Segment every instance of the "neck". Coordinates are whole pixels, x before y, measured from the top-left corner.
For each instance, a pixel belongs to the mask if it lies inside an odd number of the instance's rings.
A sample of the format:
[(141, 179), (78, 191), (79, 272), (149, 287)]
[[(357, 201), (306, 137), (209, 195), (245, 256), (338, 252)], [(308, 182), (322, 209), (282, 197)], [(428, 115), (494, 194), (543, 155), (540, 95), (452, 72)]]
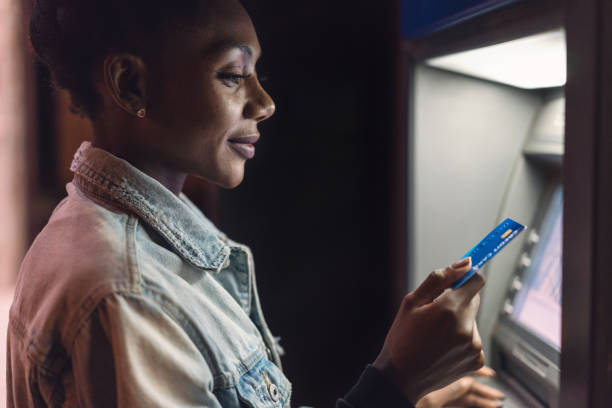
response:
[(180, 194), (183, 188), (187, 174), (182, 172), (173, 171), (157, 163), (153, 163), (144, 161), (140, 161), (128, 158), (123, 158), (144, 173), (155, 179), (176, 195)]
[(170, 191), (176, 195), (180, 194), (183, 188), (186, 179), (187, 173), (175, 170), (170, 168), (148, 152), (133, 146), (122, 144), (113, 143), (104, 138), (95, 137), (92, 143), (93, 146), (107, 151), (117, 157), (125, 160), (141, 171), (159, 182)]

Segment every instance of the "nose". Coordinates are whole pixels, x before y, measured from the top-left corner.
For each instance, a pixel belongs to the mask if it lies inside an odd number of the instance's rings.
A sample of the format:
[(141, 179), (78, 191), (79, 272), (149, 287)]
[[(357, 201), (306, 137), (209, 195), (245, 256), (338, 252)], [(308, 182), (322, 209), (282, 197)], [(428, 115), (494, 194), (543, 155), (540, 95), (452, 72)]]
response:
[(273, 100), (267, 92), (263, 88), (257, 79), (253, 84), (249, 99), (244, 108), (244, 116), (249, 119), (253, 119), (259, 122), (267, 119), (273, 115), (276, 108)]

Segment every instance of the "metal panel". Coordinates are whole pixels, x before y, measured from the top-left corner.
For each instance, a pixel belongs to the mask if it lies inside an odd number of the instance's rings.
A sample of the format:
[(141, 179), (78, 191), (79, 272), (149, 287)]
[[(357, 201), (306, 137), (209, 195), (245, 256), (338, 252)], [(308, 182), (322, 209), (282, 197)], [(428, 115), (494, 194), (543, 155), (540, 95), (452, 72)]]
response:
[(542, 101), (539, 94), (421, 66), (417, 70), (415, 79), (414, 126), (411, 156), (413, 183), (410, 194), (412, 206), (410, 240), (413, 246), (410, 259), (411, 287), (415, 287), (434, 268), (444, 266), (458, 259), (496, 224), (507, 186), (536, 112)]

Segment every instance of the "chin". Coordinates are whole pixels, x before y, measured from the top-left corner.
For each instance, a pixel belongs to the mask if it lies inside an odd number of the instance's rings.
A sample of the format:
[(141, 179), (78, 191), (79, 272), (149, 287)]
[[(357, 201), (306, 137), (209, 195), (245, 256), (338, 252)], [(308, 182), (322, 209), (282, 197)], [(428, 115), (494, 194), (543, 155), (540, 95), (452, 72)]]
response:
[(226, 189), (232, 189), (236, 187), (241, 184), (244, 178), (244, 167), (238, 171), (233, 171), (226, 174), (222, 175), (215, 180), (208, 180), (219, 186)]
[(233, 180), (231, 182), (221, 185), (221, 187), (228, 189), (232, 189), (240, 185), (243, 179), (243, 177), (239, 177), (241, 178)]
[(225, 189), (232, 189), (241, 184), (244, 178), (245, 168), (245, 162), (240, 163), (233, 163), (231, 165), (224, 168), (208, 169), (198, 169), (190, 174), (193, 175)]

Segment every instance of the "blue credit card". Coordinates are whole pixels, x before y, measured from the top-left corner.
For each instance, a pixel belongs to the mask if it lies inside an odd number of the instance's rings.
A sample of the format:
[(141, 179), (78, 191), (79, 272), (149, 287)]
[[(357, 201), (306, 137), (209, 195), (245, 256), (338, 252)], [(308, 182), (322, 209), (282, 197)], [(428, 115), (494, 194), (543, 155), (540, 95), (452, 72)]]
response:
[(452, 289), (457, 289), (471, 277), (521, 232), (525, 229), (525, 226), (509, 218), (507, 218), (494, 229), (469, 251), (461, 258), (472, 257), (472, 267), (468, 273), (452, 285)]

